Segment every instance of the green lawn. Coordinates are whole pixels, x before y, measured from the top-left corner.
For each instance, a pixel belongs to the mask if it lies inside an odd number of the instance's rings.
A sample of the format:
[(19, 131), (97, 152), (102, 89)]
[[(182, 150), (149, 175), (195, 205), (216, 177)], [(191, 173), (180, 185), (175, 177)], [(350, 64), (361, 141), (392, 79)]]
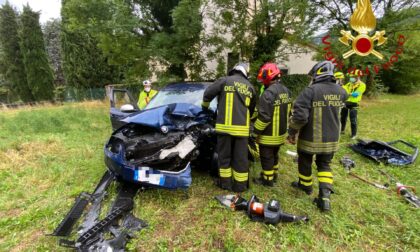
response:
[[(312, 198), (290, 187), (290, 183), (297, 177), (297, 167), (292, 158), (284, 154), (286, 150), (294, 150), (295, 146), (287, 145), (281, 148), (282, 175), (277, 185), (271, 189), (255, 185), (244, 196), (248, 197), (254, 193), (264, 200), (275, 198), (280, 200), (284, 211), (299, 214), (307, 214), (311, 219), (308, 224), (282, 224), (272, 226), (251, 222), (243, 213), (227, 211), (212, 198), (216, 195), (227, 193), (212, 186), (212, 179), (203, 172), (194, 172), (188, 200), (181, 191), (145, 190), (136, 197), (135, 215), (149, 223), (149, 227), (141, 231), (129, 245), (130, 250), (147, 251), (266, 251), (292, 250), (333, 251), (365, 250), (420, 251), (420, 211), (412, 207), (396, 195), (395, 191), (382, 191), (346, 175), (338, 160), (345, 154), (356, 160), (356, 173), (382, 183), (387, 182), (377, 169), (385, 169), (406, 184), (416, 186), (420, 192), (419, 160), (413, 165), (401, 168), (388, 166), (381, 166), (352, 152), (347, 146), (351, 141), (348, 132), (341, 140), (341, 147), (333, 162), (335, 193), (332, 197), (333, 211), (328, 214), (320, 213), (312, 202)], [(44, 235), (52, 232), (74, 202), (74, 198), (82, 191), (92, 191), (105, 169), (103, 162), (103, 145), (111, 132), (106, 103), (87, 103), (14, 110), (0, 110), (0, 251), (64, 251), (57, 244), (57, 239)], [(402, 138), (420, 147), (420, 95), (408, 96), (385, 95), (379, 99), (364, 101), (359, 114), (360, 137), (388, 141)], [(259, 173), (260, 165), (256, 164), (253, 173)]]

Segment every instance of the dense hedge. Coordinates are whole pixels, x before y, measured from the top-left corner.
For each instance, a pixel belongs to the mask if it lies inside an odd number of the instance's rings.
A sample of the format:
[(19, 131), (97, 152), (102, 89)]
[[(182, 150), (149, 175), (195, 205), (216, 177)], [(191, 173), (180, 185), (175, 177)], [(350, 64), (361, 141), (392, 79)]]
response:
[(307, 87), (310, 81), (310, 77), (305, 74), (290, 74), (292, 75), (287, 75), (282, 77), (281, 79), (283, 84), (291, 91), (293, 98), (296, 98), (299, 93), (306, 87)]

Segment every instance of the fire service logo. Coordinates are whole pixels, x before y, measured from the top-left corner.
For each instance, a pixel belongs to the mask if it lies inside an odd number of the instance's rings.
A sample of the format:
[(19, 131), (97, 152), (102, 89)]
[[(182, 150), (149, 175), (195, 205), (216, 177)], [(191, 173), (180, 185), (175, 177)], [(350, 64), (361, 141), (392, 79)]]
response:
[[(363, 57), (372, 54), (380, 60), (384, 59), (383, 55), (374, 48), (384, 44), (388, 40), (385, 36), (385, 30), (377, 31), (371, 37), (369, 34), (376, 29), (376, 18), (373, 12), (370, 0), (358, 0), (356, 8), (350, 18), (350, 26), (358, 34), (354, 36), (351, 31), (340, 30), (342, 36), (338, 40), (347, 47), (351, 47), (351, 50), (346, 52), (340, 57), (336, 56), (332, 50), (330, 39), (330, 35), (328, 34), (322, 38), (322, 42), (325, 46), (323, 50), (325, 51), (324, 57), (325, 59), (333, 62), (341, 72), (345, 66), (344, 60), (355, 54)], [(361, 66), (355, 67), (349, 66), (346, 72), (351, 73), (358, 69), (360, 75), (370, 75), (372, 72), (378, 74), (380, 70), (388, 70), (399, 60), (399, 56), (403, 53), (403, 46), (406, 41), (405, 35), (399, 34), (397, 41), (397, 46), (393, 54), (387, 60), (380, 63), (365, 67)]]
[(374, 42), (377, 41), (377, 47), (385, 43), (387, 39), (384, 36), (386, 31), (377, 31), (373, 36), (369, 36), (369, 32), (375, 30), (376, 26), (376, 18), (373, 12), (370, 0), (358, 0), (356, 8), (350, 19), (350, 25), (352, 29), (358, 32), (358, 34), (355, 38), (350, 31), (341, 30), (341, 34), (344, 35), (338, 40), (342, 43), (347, 46), (349, 46), (351, 41), (352, 49), (344, 54), (343, 55), (344, 60), (354, 54), (361, 56), (366, 56), (372, 54), (378, 58), (383, 60), (383, 55), (374, 49)]

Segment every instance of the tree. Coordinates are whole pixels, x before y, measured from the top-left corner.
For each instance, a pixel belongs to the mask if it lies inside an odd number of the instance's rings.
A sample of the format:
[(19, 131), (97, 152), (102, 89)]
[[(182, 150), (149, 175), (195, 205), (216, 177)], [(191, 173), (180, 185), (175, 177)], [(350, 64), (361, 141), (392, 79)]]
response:
[[(89, 2), (81, 3), (85, 1), (67, 0), (63, 0), (61, 12), (62, 21), (61, 28), (61, 35), (62, 61), (65, 79), (68, 86), (77, 87), (102, 87), (107, 84), (120, 82), (122, 78), (121, 75), (121, 66), (114, 66), (109, 63), (109, 59), (104, 51), (108, 50), (112, 51), (114, 46), (121, 49), (124, 45), (118, 45), (110, 42), (109, 47), (102, 50), (98, 47), (99, 39), (91, 34), (93, 32), (86, 28), (85, 24), (76, 22), (80, 15), (86, 14), (87, 16), (91, 15), (94, 19), (94, 12), (90, 13)], [(132, 44), (126, 44), (125, 47), (129, 48), (135, 45)], [(103, 9), (98, 8), (99, 12)], [(100, 3), (101, 1), (96, 2)]]
[(173, 77), (177, 79), (185, 79), (188, 71), (191, 77), (196, 77), (204, 65), (199, 53), (201, 49), (200, 38), (202, 16), (200, 12), (201, 0), (185, 0), (181, 1), (175, 0), (147, 1), (93, 0), (84, 1), (78, 0), (68, 0), (65, 9), (68, 16), (68, 28), (86, 30), (98, 42), (98, 46), (108, 58), (110, 63), (126, 69), (125, 78), (129, 80), (133, 79), (150, 77), (150, 70), (160, 71), (164, 65), (166, 70), (162, 77)]
[[(202, 36), (200, 36), (203, 29), (202, 24), (203, 17), (200, 11), (201, 4), (201, 0), (183, 0), (172, 10), (172, 27), (166, 32), (160, 32), (155, 34), (150, 42), (150, 46), (155, 53), (152, 55), (159, 59), (161, 64), (168, 64), (167, 75), (172, 75), (175, 79), (179, 79), (183, 80), (187, 78), (196, 79), (200, 78), (201, 75), (205, 66), (202, 51), (203, 44), (201, 42)], [(188, 77), (187, 71), (189, 71), (189, 75)]]
[(48, 61), (45, 45), (42, 32), (39, 21), (39, 13), (33, 11), (28, 4), (23, 9), (21, 16), (21, 24), (22, 26), (20, 32), (20, 45), (22, 50), (23, 60), (25, 67), (27, 81), (33, 95), (36, 100), (52, 100), (54, 87), (53, 84), (54, 79), (52, 71)]
[[(283, 1), (255, 0), (251, 3), (247, 0), (237, 0), (233, 1), (221, 0), (216, 0), (214, 12), (209, 16), (213, 19), (215, 26), (213, 33), (215, 37), (219, 37), (216, 41), (225, 39), (225, 43), (216, 42), (235, 53), (239, 53), (241, 58), (252, 62), (251, 72), (256, 72), (259, 67), (265, 62), (270, 61), (274, 61), (279, 58), (286, 59), (287, 57), (281, 48), (288, 45), (282, 41), (287, 40), (289, 44), (298, 41), (305, 41), (307, 37), (311, 34), (311, 30), (306, 29), (313, 12), (311, 7), (306, 0), (287, 0)], [(226, 39), (222, 34), (231, 34), (231, 38)]]
[(2, 50), (3, 57), (1, 57), (2, 69), (3, 76), (5, 80), (5, 87), (23, 101), (28, 102), (34, 100), (31, 90), (27, 82), (25, 66), (24, 67), (23, 59), (18, 33), (17, 13), (7, 1), (0, 9), (0, 43)]
[(51, 19), (44, 24), (42, 28), (43, 28), (44, 39), (47, 53), (48, 54), (49, 62), (52, 67), (54, 74), (55, 79), (54, 82), (55, 86), (63, 86), (65, 81), (63, 72), (62, 67), (62, 58), (60, 38), (61, 30), (61, 21), (58, 19)]

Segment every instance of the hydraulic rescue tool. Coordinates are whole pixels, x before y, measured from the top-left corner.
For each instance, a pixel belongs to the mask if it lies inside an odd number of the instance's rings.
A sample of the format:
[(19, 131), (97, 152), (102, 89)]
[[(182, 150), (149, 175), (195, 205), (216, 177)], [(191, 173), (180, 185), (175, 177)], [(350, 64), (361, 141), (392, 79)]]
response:
[[(397, 192), (397, 194), (403, 196), (405, 200), (417, 208), (420, 208), (420, 199), (419, 197), (415, 195), (415, 188), (412, 186), (408, 186), (403, 184), (387, 173), (383, 170), (379, 170), (379, 172), (387, 177), (389, 181), (395, 183)], [(380, 189), (389, 189), (389, 183), (385, 183), (384, 185), (370, 181), (358, 175), (355, 174), (350, 170), (355, 167), (355, 162), (349, 158), (347, 157), (343, 157), (340, 162), (344, 167), (348, 174), (364, 182), (374, 186)]]
[[(416, 192), (414, 187), (405, 185), (399, 182), (393, 177), (384, 171), (382, 170), (379, 171), (384, 175), (388, 177), (391, 182), (395, 183), (397, 192), (397, 194), (403, 196), (405, 200), (417, 208), (420, 208), (420, 198), (415, 195), (414, 193)], [(408, 189), (410, 189), (414, 192), (412, 192)]]
[(261, 222), (268, 224), (276, 225), (280, 222), (299, 222), (301, 221), (308, 222), (309, 218), (306, 216), (298, 216), (286, 213), (283, 212), (280, 206), (280, 202), (276, 200), (272, 199), (268, 202), (264, 204), (260, 202), (258, 198), (254, 194), (249, 201), (238, 195), (221, 195), (215, 197), (221, 204), (233, 210), (240, 211), (245, 211), (251, 220)]
[(374, 182), (370, 181), (365, 178), (358, 175), (351, 171), (355, 166), (355, 162), (351, 159), (348, 157), (343, 157), (340, 161), (340, 162), (344, 167), (344, 168), (348, 174), (366, 183), (374, 186), (377, 188), (386, 190), (389, 189), (389, 185), (390, 184), (386, 183), (384, 185)]
[(389, 189), (389, 185), (390, 184), (386, 183), (384, 185), (374, 182), (368, 180), (352, 172), (349, 172), (349, 176), (350, 175), (368, 184), (375, 186), (377, 188), (386, 190)]

